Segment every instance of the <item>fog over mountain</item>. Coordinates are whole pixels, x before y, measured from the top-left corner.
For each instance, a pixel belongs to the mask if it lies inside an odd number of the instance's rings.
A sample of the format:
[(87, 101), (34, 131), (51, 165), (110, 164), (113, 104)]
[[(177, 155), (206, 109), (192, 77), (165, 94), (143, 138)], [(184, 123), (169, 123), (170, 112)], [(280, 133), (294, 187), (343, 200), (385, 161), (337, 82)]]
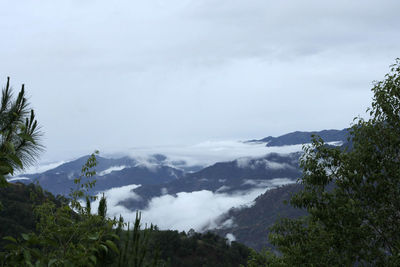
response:
[[(233, 208), (240, 209), (252, 206), (256, 198), (268, 190), (283, 185), (295, 183), (300, 176), (299, 161), (303, 144), (311, 141), (312, 134), (320, 134), (327, 138), (329, 144), (340, 145), (347, 142), (347, 130), (326, 130), (319, 132), (295, 132), (276, 137), (268, 137), (260, 140), (240, 141), (208, 142), (193, 146), (143, 149), (116, 154), (112, 157), (98, 156), (96, 187), (91, 192), (99, 196), (104, 193), (108, 202), (108, 216), (122, 216), (128, 220), (133, 220), (137, 209), (141, 210), (144, 222), (153, 223), (162, 229), (188, 230), (193, 228), (197, 231), (218, 228), (231, 229), (236, 223), (229, 218), (222, 220), (221, 216)], [(42, 187), (55, 194), (67, 195), (74, 186), (73, 179), (77, 177), (88, 156), (84, 156), (61, 164), (49, 170), (34, 174), (21, 174), (9, 180), (27, 183), (38, 181)], [(97, 210), (98, 200), (93, 205), (93, 210)]]

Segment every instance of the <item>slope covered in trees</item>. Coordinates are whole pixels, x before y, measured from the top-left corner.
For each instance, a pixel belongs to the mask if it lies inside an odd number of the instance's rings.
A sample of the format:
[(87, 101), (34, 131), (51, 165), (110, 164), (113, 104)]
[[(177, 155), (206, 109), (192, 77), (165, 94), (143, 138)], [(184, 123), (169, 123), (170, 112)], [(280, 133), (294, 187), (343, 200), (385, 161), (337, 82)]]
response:
[[(265, 265), (288, 266), (296, 265), (319, 266), (400, 266), (400, 114), (400, 59), (398, 59), (383, 81), (375, 82), (372, 90), (374, 95), (368, 121), (358, 117), (349, 131), (353, 148), (344, 150), (327, 146), (322, 139), (315, 137), (311, 146), (306, 147), (304, 155), (301, 160), (303, 175), (300, 181), (304, 188), (290, 200), (294, 207), (306, 209), (309, 215), (302, 219), (284, 219), (273, 227), (270, 240), (280, 252), (279, 256), (270, 253), (265, 256)], [(260, 264), (256, 256), (252, 262)]]
[(15, 184), (10, 184), (5, 188), (0, 188), (0, 200), (3, 204), (3, 208), (0, 212), (0, 250), (6, 242), (2, 237), (11, 236), (20, 236), (21, 233), (25, 233), (34, 232), (36, 229), (36, 225), (37, 221), (32, 210), (35, 205), (39, 205), (43, 203), (47, 200), (53, 202), (57, 206), (61, 206), (62, 198), (57, 199), (50, 193), (43, 190), (38, 186), (33, 184), (26, 185), (19, 183), (13, 183)]
[(276, 223), (279, 218), (297, 218), (307, 214), (305, 210), (295, 208), (286, 203), (297, 192), (301, 190), (302, 186), (298, 184), (290, 184), (269, 190), (255, 199), (254, 204), (250, 207), (243, 207), (231, 210), (220, 218), (220, 222), (221, 228), (213, 230), (216, 233), (222, 236), (226, 236), (228, 233), (233, 234), (237, 241), (259, 251), (266, 247), (271, 247), (268, 241), (268, 235), (272, 226)]
[[(141, 243), (142, 249), (147, 251), (144, 256), (142, 264), (145, 266), (239, 266), (239, 264), (245, 264), (250, 254), (250, 249), (243, 245), (236, 242), (228, 243), (226, 239), (211, 233), (192, 233), (188, 234), (184, 232), (172, 231), (162, 231), (153, 229), (148, 236), (147, 242)], [(34, 232), (38, 233), (36, 226), (39, 222), (36, 218), (33, 210), (47, 200), (52, 202), (60, 207), (66, 198), (58, 199), (50, 193), (44, 191), (38, 186), (32, 184), (28, 185), (20, 184), (11, 184), (9, 187), (0, 189), (0, 200), (3, 201), (5, 207), (0, 213), (0, 251), (4, 251), (4, 246), (11, 243), (2, 237), (11, 236), (17, 239), (23, 239), (22, 234), (28, 234)], [(118, 234), (119, 240), (115, 241), (121, 255), (126, 244), (127, 236), (132, 239), (132, 231), (128, 232), (122, 228)], [(99, 262), (98, 266), (118, 266), (119, 260), (118, 253), (107, 257), (103, 258), (104, 262)], [(147, 230), (143, 229), (138, 232), (143, 236)], [(31, 198), (32, 194), (36, 196), (34, 199)]]

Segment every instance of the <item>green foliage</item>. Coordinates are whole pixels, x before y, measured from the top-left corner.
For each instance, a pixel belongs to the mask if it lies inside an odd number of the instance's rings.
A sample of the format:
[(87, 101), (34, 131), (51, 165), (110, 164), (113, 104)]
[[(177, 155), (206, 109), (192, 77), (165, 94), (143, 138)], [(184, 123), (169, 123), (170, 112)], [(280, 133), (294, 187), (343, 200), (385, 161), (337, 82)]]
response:
[[(81, 173), (79, 177), (74, 179), (74, 184), (75, 182), (76, 188), (71, 190), (69, 196), (71, 200), (70, 204), (72, 208), (77, 210), (80, 213), (85, 213), (85, 207), (82, 206), (80, 202), (81, 199), (85, 199), (87, 204), (86, 211), (90, 209), (90, 203), (87, 203), (95, 200), (98, 198), (95, 196), (89, 195), (89, 190), (95, 187), (96, 181), (93, 177), (96, 175), (96, 171), (94, 169), (97, 164), (96, 154), (100, 153), (96, 150), (88, 159), (86, 163), (82, 166)], [(104, 199), (102, 205), (106, 205), (105, 200)], [(82, 184), (82, 179), (87, 180)], [(105, 208), (106, 206), (102, 207)], [(104, 198), (104, 194), (103, 197)]]
[[(0, 188), (0, 201), (4, 203), (4, 207), (0, 212), (0, 251), (7, 242), (2, 238), (9, 235), (15, 237), (20, 236), (20, 233), (24, 233), (35, 232), (37, 221), (34, 212), (34, 206), (40, 205), (46, 201), (51, 201), (59, 208), (65, 201), (64, 197), (59, 196), (56, 198), (50, 193), (41, 189), (38, 185), (33, 184), (25, 185), (21, 183), (10, 183), (8, 187), (4, 188)], [(34, 198), (30, 196), (35, 196)]]
[[(252, 249), (246, 266), (249, 267), (271, 266), (285, 266), (280, 258), (276, 257), (272, 252), (268, 250), (264, 250), (259, 253)], [(243, 265), (240, 266), (243, 267)]]
[(29, 109), (29, 104), (25, 96), (24, 84), (15, 100), (13, 96), (8, 77), (6, 86), (2, 91), (2, 96), (0, 106), (0, 187), (6, 186), (7, 184), (5, 177), (10, 174), (12, 175), (15, 170), (20, 170), (35, 162), (39, 154), (43, 150), (43, 146), (40, 143), (41, 132), (35, 117), (34, 111)]
[[(107, 204), (106, 199), (104, 195), (104, 192), (99, 202), (98, 211), (98, 216), (99, 216), (104, 219), (106, 218), (107, 208)], [(88, 207), (87, 205), (87, 208), (90, 207), (90, 203)]]
[(229, 245), (226, 239), (210, 232), (202, 234), (196, 233), (188, 235), (184, 232), (172, 231), (173, 230), (163, 231), (154, 230), (150, 236), (149, 241), (147, 258), (155, 260), (159, 263), (154, 266), (170, 266), (177, 267), (189, 266), (193, 267), (212, 266), (222, 267), (227, 266), (238, 266), (241, 264), (245, 264), (250, 254), (250, 249), (243, 245), (236, 242), (233, 242)]
[[(39, 153), (43, 150), (43, 146), (39, 143), (41, 134), (37, 121), (36, 122), (34, 111), (29, 109), (29, 104), (25, 96), (24, 84), (16, 99), (13, 98), (12, 92), (9, 81), (9, 77), (7, 77), (7, 82), (6, 86), (2, 91), (2, 95), (0, 107), (0, 188), (8, 185), (6, 178), (7, 175), (13, 175), (15, 170), (20, 170), (33, 163), (37, 158)], [(3, 210), (3, 205), (0, 201), (0, 210)]]
[[(148, 244), (149, 238), (154, 228), (152, 224), (149, 229), (147, 227), (143, 230), (141, 230), (141, 216), (140, 212), (136, 212), (136, 218), (134, 224), (133, 231), (130, 230), (130, 224), (124, 224), (122, 217), (120, 217), (117, 228), (116, 232), (120, 234), (121, 241), (119, 245), (119, 249), (120, 253), (118, 260), (117, 267), (129, 266), (135, 267), (146, 266), (156, 266), (156, 262), (145, 262), (145, 258), (148, 252)], [(128, 229), (122, 233), (120, 228), (124, 225), (127, 225)]]
[(81, 184), (81, 178), (84, 177), (90, 178), (96, 174), (93, 169), (97, 163), (94, 153), (82, 169), (82, 176), (76, 180), (77, 190), (71, 192), (71, 197), (70, 201), (58, 207), (51, 201), (47, 200), (42, 204), (35, 207), (34, 212), (38, 220), (37, 229), (36, 233), (22, 234), (21, 238), (5, 237), (10, 243), (5, 246), (6, 250), (1, 256), (2, 260), (2, 266), (99, 266), (112, 260), (110, 256), (118, 255), (119, 251), (115, 243), (119, 238), (114, 232), (113, 227), (116, 222), (101, 216), (93, 215), (88, 212), (89, 208), (86, 208), (81, 205), (79, 197), (91, 198), (84, 193), (91, 187), (92, 181)]
[(295, 207), (307, 209), (309, 216), (301, 219), (293, 220), (284, 219), (273, 227), (270, 241), (280, 250), (281, 256), (270, 255), (268, 259), (275, 260), (274, 265), (282, 264), (286, 266), (300, 265), (313, 266), (351, 266), (355, 265), (368, 266), (400, 266), (400, 118), (400, 60), (398, 59), (386, 76), (384, 81), (376, 82), (372, 90), (374, 94), (372, 106), (369, 110), (370, 119), (357, 118), (350, 130), (350, 140), (351, 148), (343, 149), (328, 147), (319, 137), (314, 137), (312, 145), (304, 147), (304, 154), (301, 160), (303, 175), (300, 181), (305, 188), (292, 198), (291, 203)]

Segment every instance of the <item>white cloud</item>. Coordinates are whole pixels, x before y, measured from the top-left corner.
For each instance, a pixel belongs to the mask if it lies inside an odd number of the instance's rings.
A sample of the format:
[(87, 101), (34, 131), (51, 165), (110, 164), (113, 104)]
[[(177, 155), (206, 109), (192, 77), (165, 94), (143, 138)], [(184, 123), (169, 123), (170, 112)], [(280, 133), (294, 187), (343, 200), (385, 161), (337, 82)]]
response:
[(327, 142), (326, 144), (334, 146), (339, 146), (343, 145), (343, 141), (333, 141), (331, 142)]
[[(263, 158), (249, 157), (244, 157), (236, 160), (236, 163), (239, 168), (248, 168), (255, 169), (256, 167), (263, 166), (267, 169), (277, 170), (282, 169), (286, 169), (288, 168), (293, 169), (294, 167), (286, 163), (283, 163), (271, 161)], [(301, 148), (297, 145), (293, 146), (285, 146), (285, 149), (292, 148), (296, 149), (300, 149)], [(292, 151), (295, 152), (297, 151)]]
[(223, 193), (215, 193), (205, 190), (188, 193), (184, 192), (179, 193), (175, 196), (169, 195), (153, 198), (150, 202), (148, 208), (142, 212), (142, 217), (145, 222), (150, 222), (155, 224), (162, 229), (173, 229), (189, 231), (192, 228), (198, 231), (204, 230), (205, 227), (210, 228), (216, 227), (216, 221), (219, 216), (233, 207), (238, 207), (244, 205), (250, 205), (255, 198), (266, 190), (258, 188), (247, 192), (238, 192), (231, 195)]
[(235, 224), (233, 218), (230, 218), (226, 220), (219, 224), (218, 227), (215, 228), (219, 229), (224, 229), (233, 227), (237, 224)]
[(230, 188), (231, 187), (227, 186), (224, 185), (220, 187), (215, 191), (218, 193), (226, 191), (230, 189)]
[(249, 157), (242, 157), (244, 158), (240, 158), (236, 160), (236, 163), (239, 168), (248, 168), (250, 165), (251, 158)]
[[(247, 191), (238, 191), (231, 194), (220, 192), (212, 193), (214, 192), (206, 190), (191, 192), (181, 192), (174, 195), (165, 194), (151, 199), (147, 208), (142, 211), (142, 222), (148, 224), (152, 223), (156, 225), (161, 229), (173, 229), (181, 231), (187, 231), (192, 228), (197, 231), (221, 227), (220, 216), (231, 208), (247, 207), (253, 205), (255, 198), (269, 189), (277, 186), (295, 182), (286, 178), (279, 178), (268, 181), (256, 181), (250, 180), (246, 182), (257, 187)], [(113, 188), (104, 192), (107, 198), (108, 210), (108, 216), (111, 217), (122, 215), (126, 221), (134, 221), (135, 217), (135, 212), (117, 204), (127, 199), (132, 199), (141, 200), (140, 196), (130, 191), (139, 185), (129, 185), (118, 188)], [(231, 220), (227, 220), (221, 224), (226, 227), (235, 223)], [(92, 210), (97, 212), (98, 200), (92, 204)], [(97, 196), (101, 196), (100, 192)]]
[[(150, 202), (148, 208), (142, 211), (142, 223), (151, 223), (155, 224), (161, 229), (172, 229), (188, 231), (192, 228), (198, 231), (217, 227), (218, 220), (219, 216), (233, 207), (247, 206), (252, 205), (255, 198), (259, 195), (266, 191), (265, 187), (242, 192), (237, 192), (233, 194), (219, 193), (215, 193), (205, 190), (188, 193), (184, 192), (179, 193), (175, 196), (169, 195), (165, 195), (153, 198)], [(125, 221), (134, 221), (135, 217), (135, 212), (117, 204), (121, 201), (132, 198), (140, 201), (141, 197), (130, 191), (139, 185), (129, 185), (118, 188), (113, 188), (104, 192), (107, 199), (107, 205), (108, 209), (107, 214), (110, 217), (119, 217), (120, 213), (124, 217)], [(92, 203), (92, 212), (97, 212), (98, 204), (99, 200)], [(97, 194), (100, 197), (102, 193)]]
[(263, 163), (264, 163), (266, 168), (269, 169), (277, 170), (281, 169), (285, 169), (289, 168), (292, 169), (294, 168), (290, 165), (286, 163), (281, 163), (272, 161), (264, 160)]
[(230, 243), (236, 240), (236, 238), (232, 233), (228, 233), (227, 235), (226, 233), (226, 237), (228, 241), (228, 244), (232, 244)]
[(97, 212), (99, 201), (103, 193), (107, 200), (107, 204), (108, 210), (107, 214), (110, 218), (115, 216), (118, 218), (120, 214), (131, 219), (133, 218), (131, 214), (132, 212), (117, 203), (121, 201), (131, 199), (139, 200), (142, 198), (136, 194), (131, 191), (132, 190), (139, 187), (140, 185), (131, 184), (133, 185), (129, 185), (116, 188), (112, 188), (103, 192), (97, 194), (98, 199), (92, 203), (92, 212), (95, 213)]
[(120, 166), (113, 166), (107, 169), (102, 171), (99, 174), (98, 172), (98, 176), (103, 176), (108, 174), (114, 171), (119, 171), (124, 169), (128, 166), (122, 165)]
[(13, 182), (21, 180), (30, 180), (30, 178), (24, 177), (14, 177), (12, 178), (8, 178), (7, 181), (9, 182)]
[(267, 187), (269, 188), (297, 182), (293, 180), (288, 178), (273, 178), (275, 179), (267, 180), (261, 180), (249, 179), (244, 181), (243, 185), (250, 185), (263, 188)]
[(161, 194), (164, 195), (168, 193), (168, 189), (164, 187), (162, 188), (161, 189)]
[[(129, 152), (130, 156), (136, 159), (142, 159), (140, 162), (145, 165), (147, 161), (145, 159), (149, 158), (151, 155), (157, 153), (165, 155), (168, 157), (164, 163), (174, 167), (174, 162), (185, 161), (187, 166), (197, 166), (195, 165), (206, 166), (211, 165), (217, 162), (224, 162), (238, 159), (238, 164), (244, 166), (252, 159), (247, 157), (260, 157), (270, 153), (275, 153), (284, 154), (301, 151), (302, 149), (302, 145), (298, 145), (274, 147), (267, 147), (263, 144), (245, 143), (240, 141), (228, 140), (226, 141), (209, 141), (194, 145), (186, 146), (157, 146), (153, 147), (131, 148)], [(147, 165), (151, 166), (151, 162)]]

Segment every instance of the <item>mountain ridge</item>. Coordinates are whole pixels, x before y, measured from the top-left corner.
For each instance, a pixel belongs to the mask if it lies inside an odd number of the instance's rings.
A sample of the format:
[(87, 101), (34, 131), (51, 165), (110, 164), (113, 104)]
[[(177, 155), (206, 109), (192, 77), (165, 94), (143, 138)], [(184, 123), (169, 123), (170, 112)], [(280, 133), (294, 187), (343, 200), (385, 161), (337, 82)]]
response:
[(296, 145), (310, 143), (312, 139), (312, 135), (317, 135), (321, 137), (325, 142), (331, 142), (340, 141), (344, 142), (347, 141), (348, 134), (348, 130), (346, 127), (345, 129), (339, 130), (332, 129), (319, 131), (298, 131), (292, 132), (276, 137), (269, 136), (261, 139), (255, 139), (246, 141), (244, 142), (251, 143), (266, 143), (267, 147), (277, 146)]

